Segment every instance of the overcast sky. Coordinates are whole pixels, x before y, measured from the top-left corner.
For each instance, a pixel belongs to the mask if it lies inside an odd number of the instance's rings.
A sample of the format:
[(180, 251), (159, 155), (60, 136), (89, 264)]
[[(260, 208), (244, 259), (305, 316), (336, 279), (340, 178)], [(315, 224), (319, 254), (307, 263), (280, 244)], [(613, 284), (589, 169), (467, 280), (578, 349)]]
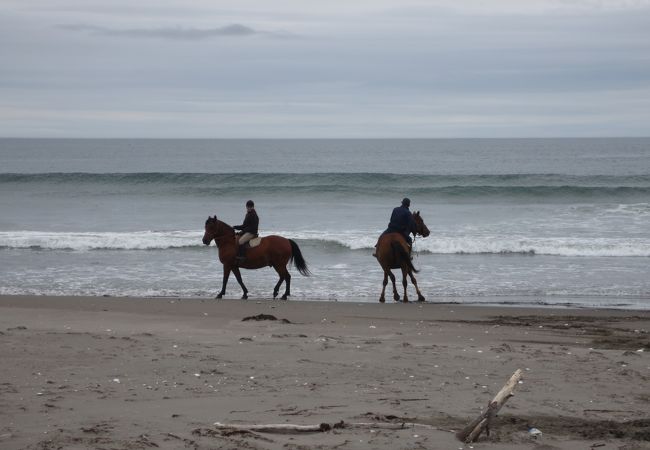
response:
[(338, 0), (241, 0), (230, 2), (214, 0), (1, 0), (0, 5), (0, 137), (173, 137), (184, 138), (486, 137), (650, 136), (650, 0), (494, 0), (490, 1)]

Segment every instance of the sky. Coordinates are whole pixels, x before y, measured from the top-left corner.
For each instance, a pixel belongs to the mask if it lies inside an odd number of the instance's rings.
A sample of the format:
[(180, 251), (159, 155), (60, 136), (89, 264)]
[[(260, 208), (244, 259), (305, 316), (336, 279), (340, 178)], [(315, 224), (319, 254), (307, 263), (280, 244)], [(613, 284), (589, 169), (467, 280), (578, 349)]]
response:
[(241, 0), (230, 2), (215, 0), (4, 0), (0, 1), (0, 137), (287, 138), (408, 138), (650, 136), (650, 0), (429, 0), (299, 0)]

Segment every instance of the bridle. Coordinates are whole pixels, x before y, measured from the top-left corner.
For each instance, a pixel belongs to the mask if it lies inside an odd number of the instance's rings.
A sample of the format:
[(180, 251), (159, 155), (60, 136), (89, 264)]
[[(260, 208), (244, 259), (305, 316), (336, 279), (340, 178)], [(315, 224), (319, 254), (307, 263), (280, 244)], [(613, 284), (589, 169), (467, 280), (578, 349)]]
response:
[(413, 239), (411, 247), (411, 251), (417, 256), (417, 252), (415, 248), (416, 244), (417, 236), (423, 236), (423, 228), (424, 224), (419, 214), (418, 217), (419, 218), (421, 222), (418, 221), (414, 219), (417, 225), (416, 230), (413, 234)]
[(230, 237), (225, 233), (217, 234), (218, 230), (219, 232), (221, 227), (222, 228), (226, 227), (226, 224), (217, 220), (216, 217), (213, 219), (208, 219), (213, 221), (216, 228), (213, 236), (213, 240), (214, 240), (217, 247), (220, 247), (220, 244), (223, 243), (224, 239), (228, 239)]

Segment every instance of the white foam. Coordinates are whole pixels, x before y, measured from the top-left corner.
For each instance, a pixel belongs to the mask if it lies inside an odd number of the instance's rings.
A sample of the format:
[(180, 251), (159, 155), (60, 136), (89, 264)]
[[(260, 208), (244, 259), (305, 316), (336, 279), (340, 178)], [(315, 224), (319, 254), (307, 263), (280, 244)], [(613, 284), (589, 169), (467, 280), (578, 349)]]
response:
[[(510, 253), (567, 256), (616, 257), (650, 257), (650, 238), (638, 238), (628, 237), (624, 238), (608, 237), (545, 237), (507, 236), (490, 234), (449, 236), (432, 235), (426, 238), (417, 237), (413, 248), (417, 251), (439, 254), (506, 254)], [(313, 240), (333, 243), (353, 250), (364, 249), (373, 249), (380, 233), (327, 233), (311, 231), (307, 232), (303, 231), (298, 233), (287, 232), (285, 236), (295, 239)]]
[(436, 238), (418, 241), (416, 245), (419, 250), (424, 250), (432, 253), (449, 254), (481, 254), (490, 253), (494, 254), (515, 253), (564, 256), (619, 257), (650, 257), (650, 239), (638, 238), (600, 238), (558, 237), (540, 238), (518, 237), (487, 236), (485, 237), (452, 237)]
[[(485, 234), (471, 234), (454, 236), (432, 235), (427, 238), (417, 237), (414, 250), (437, 254), (502, 254), (513, 253), (564, 256), (616, 257), (650, 257), (650, 237), (538, 237)], [(202, 233), (197, 231), (145, 231), (123, 232), (73, 232), (10, 231), (0, 233), (0, 248), (60, 250), (84, 251), (98, 249), (133, 250), (152, 250), (202, 246)], [(299, 241), (308, 241), (325, 247), (336, 246), (352, 250), (368, 250), (373, 249), (380, 232), (363, 232), (357, 230), (349, 232), (296, 231), (267, 232), (263, 235), (277, 234)]]
[(54, 232), (32, 231), (13, 231), (9, 232), (0, 232), (0, 247), (17, 248), (32, 248), (62, 250), (82, 250), (105, 249), (138, 250), (177, 248), (203, 245), (201, 241), (202, 233), (191, 231), (166, 231), (104, 232)]

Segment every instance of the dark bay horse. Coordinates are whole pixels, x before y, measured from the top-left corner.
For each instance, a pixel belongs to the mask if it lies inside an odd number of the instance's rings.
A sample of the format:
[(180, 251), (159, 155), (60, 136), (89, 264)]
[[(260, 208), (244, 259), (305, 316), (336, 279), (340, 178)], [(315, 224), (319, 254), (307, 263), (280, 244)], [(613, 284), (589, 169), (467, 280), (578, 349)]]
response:
[[(400, 298), (396, 288), (395, 277), (390, 269), (401, 269), (403, 277), (402, 282), (404, 289), (404, 294), (403, 301), (408, 303), (407, 288), (407, 274), (415, 288), (418, 295), (418, 301), (425, 301), (425, 297), (421, 293), (419, 289), (415, 278), (413, 274), (418, 272), (413, 265), (410, 257), (408, 244), (401, 233), (395, 232), (381, 235), (378, 241), (376, 249), (376, 257), (384, 272), (383, 286), (379, 302), (385, 302), (385, 290), (390, 276), (393, 288), (394, 300), (399, 302)], [(416, 226), (414, 233), (412, 234), (427, 237), (430, 233), (421, 216), (419, 211), (412, 213)]]
[(205, 232), (202, 240), (205, 245), (209, 245), (213, 239), (218, 247), (219, 260), (223, 265), (223, 283), (222, 288), (216, 298), (222, 298), (225, 293), (229, 275), (232, 270), (243, 291), (242, 299), (247, 299), (248, 291), (241, 278), (240, 268), (249, 269), (257, 269), (270, 266), (274, 268), (280, 277), (273, 291), (273, 298), (277, 297), (281, 284), (285, 281), (285, 291), (281, 299), (286, 300), (290, 293), (290, 284), (291, 276), (287, 269), (287, 264), (293, 262), (300, 273), (305, 276), (309, 276), (310, 272), (298, 246), (294, 241), (280, 236), (271, 235), (264, 237), (258, 246), (246, 250), (246, 259), (240, 263), (235, 263), (238, 250), (237, 237), (233, 228), (220, 220), (215, 216), (207, 219), (205, 223)]

